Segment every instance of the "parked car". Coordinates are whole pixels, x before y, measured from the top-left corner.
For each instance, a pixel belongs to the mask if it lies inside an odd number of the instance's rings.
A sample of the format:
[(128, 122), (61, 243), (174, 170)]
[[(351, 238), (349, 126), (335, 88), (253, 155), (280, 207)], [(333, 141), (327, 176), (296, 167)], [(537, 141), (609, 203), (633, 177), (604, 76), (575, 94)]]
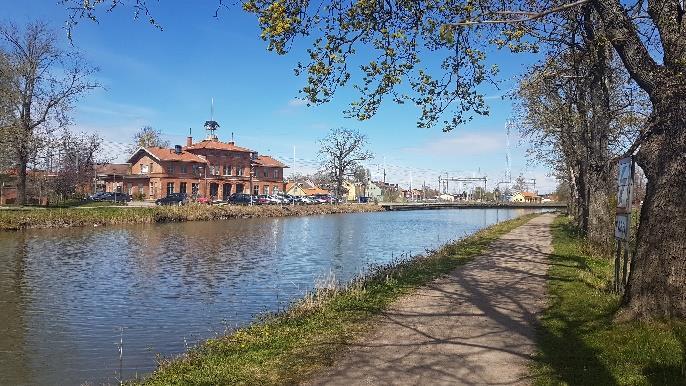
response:
[(241, 193), (234, 193), (228, 198), (228, 202), (231, 204), (239, 204), (246, 205), (251, 203), (251, 197), (249, 194)]
[(101, 197), (107, 194), (107, 192), (96, 192), (88, 197), (89, 200), (94, 201), (100, 201)]
[(326, 195), (323, 194), (319, 195), (315, 195), (315, 197), (319, 200), (324, 203), (334, 203), (336, 202), (336, 198), (330, 195)]
[(312, 202), (314, 204), (322, 204), (326, 203), (326, 200), (317, 196), (310, 196), (308, 197)]
[(197, 196), (199, 197), (195, 197), (194, 201), (195, 203), (211, 205), (212, 203), (211, 199), (207, 197), (201, 196)]
[(258, 195), (258, 196), (254, 198), (254, 202), (255, 204), (255, 200), (257, 204), (262, 205), (272, 204), (276, 203), (270, 196), (266, 195)]
[(122, 203), (131, 201), (132, 198), (128, 194), (115, 192), (104, 192), (103, 194), (99, 195), (97, 201), (106, 201), (117, 202)]
[(164, 197), (156, 200), (155, 203), (157, 205), (184, 205), (189, 202), (188, 197), (185, 193), (172, 193)]

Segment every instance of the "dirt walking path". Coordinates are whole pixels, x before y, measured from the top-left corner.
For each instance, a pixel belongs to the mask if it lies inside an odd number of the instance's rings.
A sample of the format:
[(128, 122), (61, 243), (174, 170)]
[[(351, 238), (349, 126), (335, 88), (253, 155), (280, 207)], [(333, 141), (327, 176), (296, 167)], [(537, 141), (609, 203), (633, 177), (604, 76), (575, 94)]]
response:
[(545, 280), (547, 269), (546, 255), (552, 252), (550, 226), (555, 214), (544, 214), (507, 234), (492, 244), (488, 252), (453, 272), (399, 301), (381, 317), (377, 327), (347, 351), (335, 365), (308, 383), (314, 385), (383, 385), (387, 384), (428, 385), (446, 384), (455, 385), (504, 385), (527, 384), (527, 362), (535, 349), (535, 329), (536, 317), (545, 304)]

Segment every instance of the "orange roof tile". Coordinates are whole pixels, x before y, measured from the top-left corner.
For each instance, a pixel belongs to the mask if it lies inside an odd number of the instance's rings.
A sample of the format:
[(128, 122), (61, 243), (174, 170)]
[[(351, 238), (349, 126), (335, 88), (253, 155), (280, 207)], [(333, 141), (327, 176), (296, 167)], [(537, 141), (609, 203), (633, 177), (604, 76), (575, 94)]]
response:
[(130, 168), (130, 164), (101, 164), (96, 166), (96, 172), (99, 174), (115, 174), (120, 175), (129, 174)]
[(521, 192), (522, 196), (527, 197), (537, 197), (537, 194), (536, 194), (532, 192)]
[(331, 193), (328, 190), (317, 187), (315, 188), (307, 188), (303, 189), (307, 194), (308, 195), (327, 195)]
[(263, 156), (258, 156), (256, 160), (255, 160), (258, 165), (266, 167), (275, 167), (288, 168), (288, 166), (273, 158), (267, 155), (261, 155)]
[(255, 152), (249, 149), (237, 146), (231, 142), (227, 143), (219, 141), (211, 140), (206, 139), (183, 148), (185, 150), (195, 150), (202, 149), (221, 150), (242, 152)]
[(181, 153), (177, 154), (174, 149), (163, 148), (153, 147), (148, 147), (146, 148), (140, 148), (129, 160), (130, 164), (131, 162), (141, 151), (146, 152), (155, 158), (161, 161), (172, 161), (189, 162), (208, 163), (205, 159), (195, 154), (189, 152), (183, 151)]

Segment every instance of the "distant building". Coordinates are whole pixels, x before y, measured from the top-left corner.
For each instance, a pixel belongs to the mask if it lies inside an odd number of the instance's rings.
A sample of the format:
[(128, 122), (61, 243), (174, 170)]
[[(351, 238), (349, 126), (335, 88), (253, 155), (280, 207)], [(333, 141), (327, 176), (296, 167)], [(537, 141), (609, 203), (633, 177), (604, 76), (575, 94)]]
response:
[(529, 203), (538, 203), (542, 202), (542, 197), (538, 196), (536, 193), (530, 192), (519, 192), (511, 197), (510, 201), (512, 202)]
[(290, 182), (286, 183), (285, 193), (292, 196), (301, 196), (324, 195), (329, 195), (330, 191), (322, 188), (318, 186), (310, 181), (302, 182)]
[(186, 146), (178, 145), (171, 149), (155, 147), (140, 147), (128, 160), (128, 170), (126, 174), (118, 174), (122, 169), (103, 170), (98, 176), (108, 191), (119, 191), (147, 199), (157, 199), (172, 193), (184, 193), (192, 195), (225, 200), (234, 193), (271, 194), (284, 191), (283, 169), (289, 167), (268, 155), (258, 155), (257, 151), (237, 146), (233, 141), (222, 142), (213, 134), (214, 128), (207, 139), (194, 143), (192, 137), (188, 137)]

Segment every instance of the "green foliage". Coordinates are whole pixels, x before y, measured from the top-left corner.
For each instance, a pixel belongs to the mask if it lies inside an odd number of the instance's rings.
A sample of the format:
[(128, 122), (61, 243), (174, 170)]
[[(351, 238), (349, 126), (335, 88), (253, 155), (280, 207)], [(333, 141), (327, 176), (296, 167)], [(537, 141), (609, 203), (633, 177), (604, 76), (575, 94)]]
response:
[(549, 273), (550, 306), (541, 319), (539, 346), (540, 350), (533, 368), (536, 384), (639, 385), (686, 385), (686, 324), (678, 322), (642, 322), (620, 323), (614, 322), (613, 318), (619, 307), (619, 297), (609, 291), (612, 278), (612, 260), (606, 256), (600, 256), (588, 246), (578, 231), (572, 227), (568, 219), (559, 217), (553, 225), (554, 253), (551, 257), (551, 266)]
[(370, 326), (370, 321), (399, 297), (453, 270), (471, 258), (483, 252), (488, 245), (502, 235), (523, 224), (536, 215), (527, 215), (483, 230), (468, 238), (446, 246), (427, 257), (423, 257), (382, 268), (366, 279), (355, 281), (346, 289), (321, 291), (294, 305), (283, 314), (267, 316), (253, 325), (239, 329), (228, 335), (208, 340), (185, 355), (162, 363), (159, 369), (142, 383), (150, 385), (211, 384), (294, 384), (304, 380), (315, 371), (332, 363), (335, 356), (346, 343), (350, 343)]

